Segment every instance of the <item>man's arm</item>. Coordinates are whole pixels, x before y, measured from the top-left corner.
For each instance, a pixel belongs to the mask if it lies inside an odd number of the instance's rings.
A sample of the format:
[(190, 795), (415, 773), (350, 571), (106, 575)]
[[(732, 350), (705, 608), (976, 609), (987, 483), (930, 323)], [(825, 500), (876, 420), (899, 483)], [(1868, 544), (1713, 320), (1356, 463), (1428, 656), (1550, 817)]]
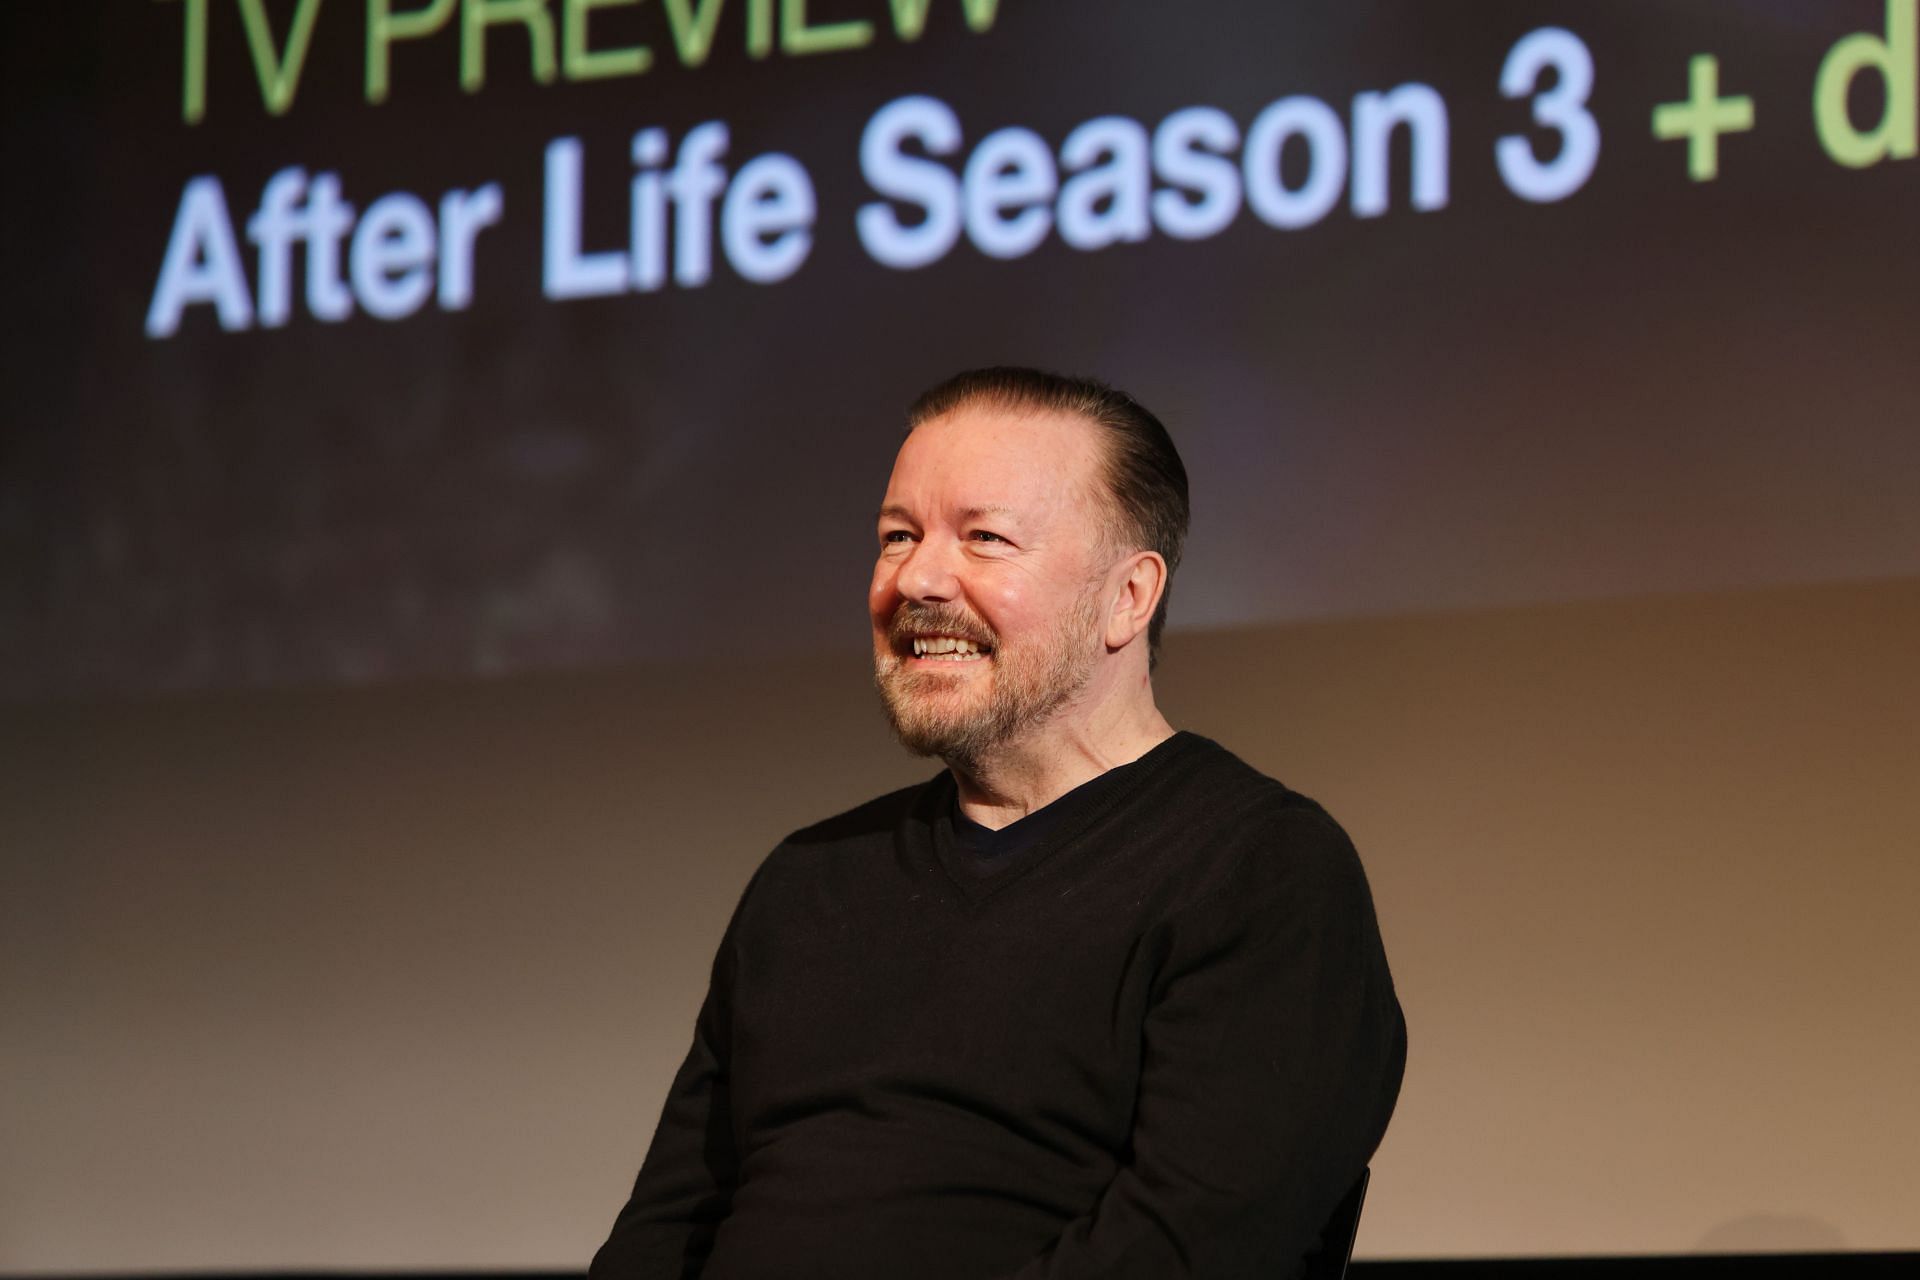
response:
[(729, 1079), (733, 930), (739, 919), (738, 908), (715, 958), (708, 991), (696, 1021), (693, 1043), (670, 1088), (656, 1131), (630, 1196), (589, 1268), (590, 1280), (691, 1280), (701, 1274), (719, 1224), (728, 1214), (737, 1177), (737, 1157), (732, 1128)]
[(1145, 1020), (1142, 1071), (1130, 1157), (1089, 1215), (1072, 1222), (1050, 1249), (1014, 1274), (1013, 1280), (1281, 1277), (1314, 1247), (1327, 1216), (1367, 1163), (1385, 1130), (1405, 1064), (1405, 1032), (1359, 860), (1339, 827), (1317, 810), (1288, 810), (1274, 820), (1279, 845), (1245, 857), (1225, 890), (1180, 911), (1167, 925), (1153, 1003)]

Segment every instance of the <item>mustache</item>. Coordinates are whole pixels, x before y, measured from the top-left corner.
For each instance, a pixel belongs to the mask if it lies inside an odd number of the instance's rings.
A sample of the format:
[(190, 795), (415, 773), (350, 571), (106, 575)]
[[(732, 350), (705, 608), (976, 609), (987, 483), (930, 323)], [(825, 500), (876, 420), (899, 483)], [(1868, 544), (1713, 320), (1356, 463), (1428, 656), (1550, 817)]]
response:
[(997, 638), (992, 630), (959, 606), (908, 601), (899, 606), (889, 625), (888, 638), (896, 648), (905, 648), (916, 634), (939, 634), (964, 639), (986, 648), (997, 648)]

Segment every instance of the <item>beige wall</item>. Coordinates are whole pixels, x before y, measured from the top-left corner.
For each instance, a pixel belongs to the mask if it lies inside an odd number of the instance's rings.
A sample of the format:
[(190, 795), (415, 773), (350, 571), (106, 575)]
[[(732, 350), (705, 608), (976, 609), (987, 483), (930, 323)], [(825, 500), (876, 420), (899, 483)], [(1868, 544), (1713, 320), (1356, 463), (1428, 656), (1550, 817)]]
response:
[[(755, 861), (786, 828), (928, 771), (889, 745), (856, 658), (359, 691), (294, 692), (81, 708), (0, 709), (0, 1269), (22, 1272), (242, 1267), (569, 1267), (584, 1263), (618, 1205), (680, 1052), (718, 930)], [(1174, 636), (1162, 683), (1170, 714), (1327, 803), (1353, 831), (1368, 865), (1412, 1033), (1410, 1073), (1361, 1230), (1366, 1256), (1920, 1246), (1920, 1099), (1920, 584), (1907, 582)]]

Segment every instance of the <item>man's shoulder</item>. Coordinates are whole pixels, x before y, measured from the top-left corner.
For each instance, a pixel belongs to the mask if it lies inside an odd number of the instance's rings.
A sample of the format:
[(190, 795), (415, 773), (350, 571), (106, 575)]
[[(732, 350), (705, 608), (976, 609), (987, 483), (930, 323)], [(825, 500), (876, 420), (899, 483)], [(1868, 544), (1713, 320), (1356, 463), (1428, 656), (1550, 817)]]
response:
[(1167, 803), (1176, 809), (1191, 860), (1186, 868), (1209, 893), (1244, 884), (1247, 878), (1299, 877), (1347, 879), (1361, 874), (1358, 857), (1346, 831), (1320, 802), (1265, 773), (1212, 740), (1187, 733), (1192, 742), (1187, 754), (1188, 764)]
[(1317, 801), (1265, 773), (1215, 741), (1192, 732), (1182, 732), (1188, 766), (1179, 784), (1184, 792), (1223, 825), (1266, 820), (1309, 825), (1320, 822), (1337, 827), (1328, 811)]
[(890, 840), (893, 834), (918, 811), (925, 812), (928, 793), (940, 784), (941, 776), (881, 795), (842, 812), (791, 832), (781, 843), (778, 850), (798, 850)]
[(895, 858), (891, 857), (902, 832), (927, 823), (932, 801), (929, 796), (940, 786), (938, 778), (886, 793), (850, 809), (791, 832), (772, 849), (755, 873), (745, 898), (762, 905), (788, 903), (796, 892), (860, 895)]

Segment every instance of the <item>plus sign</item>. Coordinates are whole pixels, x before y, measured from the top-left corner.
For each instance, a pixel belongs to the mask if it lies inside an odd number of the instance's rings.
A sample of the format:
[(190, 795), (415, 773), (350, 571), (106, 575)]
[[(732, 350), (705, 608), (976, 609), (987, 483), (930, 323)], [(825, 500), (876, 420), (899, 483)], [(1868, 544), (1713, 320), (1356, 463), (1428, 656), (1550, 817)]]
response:
[(1718, 59), (1712, 54), (1698, 54), (1690, 62), (1690, 98), (1685, 102), (1656, 105), (1652, 119), (1653, 135), (1660, 140), (1688, 140), (1688, 172), (1695, 183), (1717, 178), (1719, 136), (1725, 133), (1750, 131), (1754, 125), (1754, 105), (1751, 96), (1720, 97), (1718, 89)]

